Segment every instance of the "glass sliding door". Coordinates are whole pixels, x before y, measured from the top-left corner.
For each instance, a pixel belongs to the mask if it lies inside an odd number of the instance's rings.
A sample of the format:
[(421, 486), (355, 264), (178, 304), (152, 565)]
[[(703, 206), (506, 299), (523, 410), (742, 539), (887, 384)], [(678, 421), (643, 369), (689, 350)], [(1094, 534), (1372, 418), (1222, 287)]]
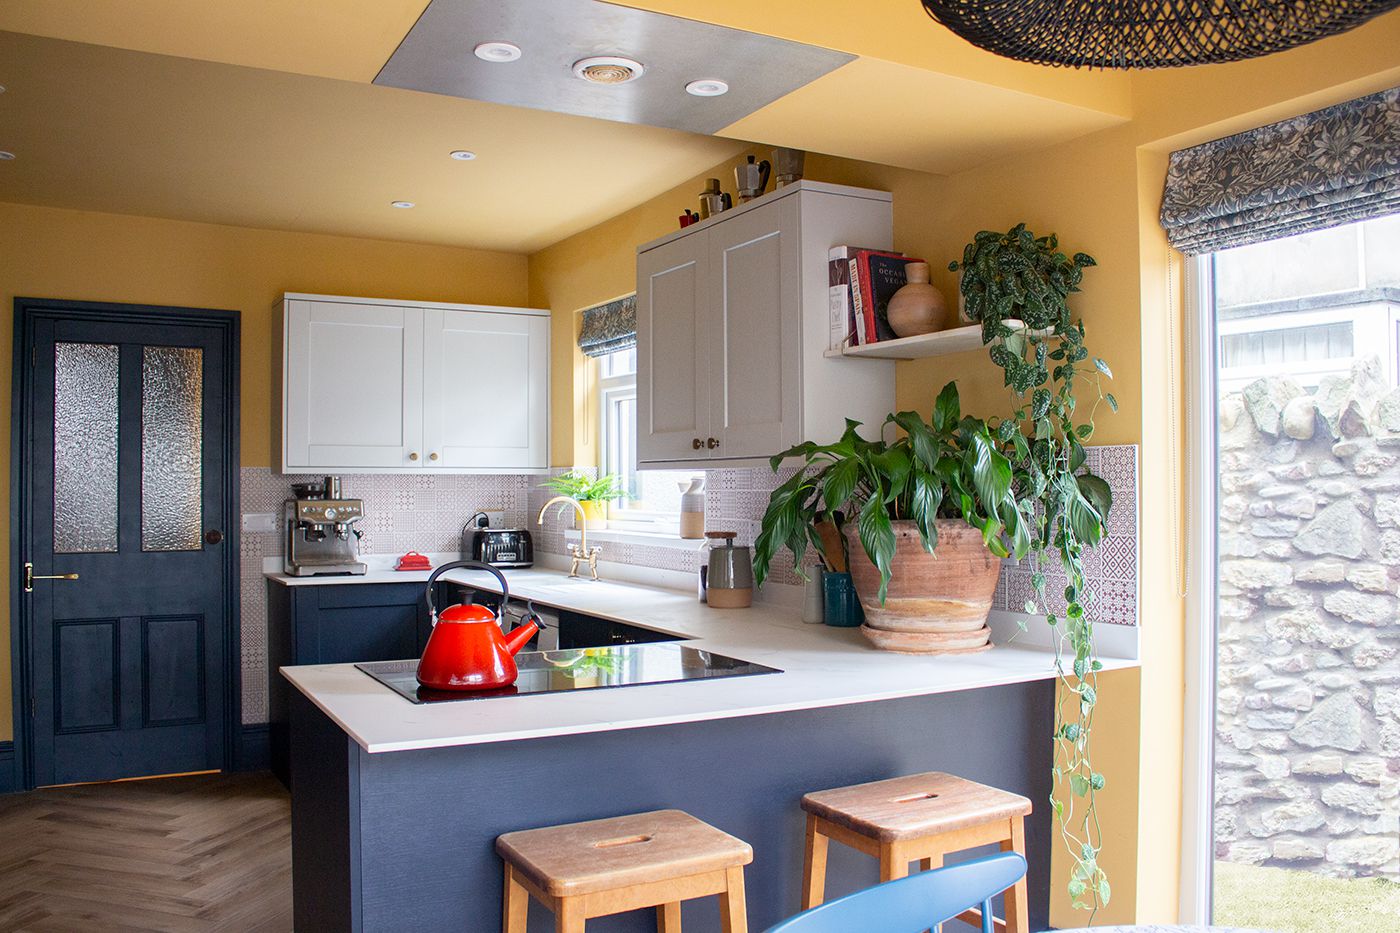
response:
[(1199, 323), (1213, 336), (1214, 363), (1197, 374), (1211, 384), (1203, 408), (1212, 409), (1213, 463), (1204, 464), (1214, 501), (1213, 567), (1214, 593), (1207, 611), (1203, 679), (1202, 730), (1208, 729), (1209, 825), (1210, 899), (1215, 924), (1307, 932), (1349, 928), (1400, 929), (1400, 388), (1400, 215), (1212, 254), (1200, 260)]

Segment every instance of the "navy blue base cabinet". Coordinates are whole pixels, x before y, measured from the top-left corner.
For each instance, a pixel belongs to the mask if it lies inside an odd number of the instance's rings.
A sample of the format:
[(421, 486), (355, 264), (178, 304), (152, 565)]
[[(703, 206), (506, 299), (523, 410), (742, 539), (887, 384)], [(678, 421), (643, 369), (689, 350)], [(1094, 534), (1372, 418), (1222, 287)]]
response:
[(271, 769), (284, 784), (291, 786), (288, 753), (288, 695), (291, 687), (277, 671), (281, 666), (395, 660), (420, 657), (431, 627), (422, 583), (360, 584), (289, 586), (270, 581), (268, 618), (269, 702)]
[[(298, 691), (292, 694), (292, 796), (294, 917), (296, 931), (388, 931), (500, 933), (503, 867), (492, 846), (503, 832), (671, 807), (682, 809), (752, 844), (756, 857), (745, 871), (750, 930), (761, 931), (799, 910), (805, 822), (798, 800), (809, 791), (930, 770), (945, 771), (1026, 795), (1036, 807), (1026, 822), (1031, 929), (1047, 928), (1052, 832), (1050, 792), (1054, 684), (1049, 680), (936, 695), (673, 725), (414, 751), (368, 754)], [(878, 882), (877, 861), (832, 843), (826, 892), (831, 899)], [(587, 921), (589, 933), (655, 933), (655, 911), (647, 910)], [(715, 897), (684, 903), (687, 933), (716, 933), (721, 926)], [(553, 929), (540, 905), (531, 904), (531, 929)], [(481, 701), (480, 715), (489, 715), (490, 701)], [(645, 703), (646, 688), (637, 688), (637, 702)], [(991, 849), (949, 858), (953, 863)]]

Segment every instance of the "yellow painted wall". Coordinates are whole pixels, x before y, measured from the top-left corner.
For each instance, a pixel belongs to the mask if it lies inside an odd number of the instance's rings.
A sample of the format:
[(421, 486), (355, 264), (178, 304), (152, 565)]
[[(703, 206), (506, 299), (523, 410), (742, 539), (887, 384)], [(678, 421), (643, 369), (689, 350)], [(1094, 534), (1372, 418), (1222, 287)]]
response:
[[(526, 304), (526, 257), (514, 254), (262, 230), (0, 203), (0, 411), (6, 412), (0, 428), (9, 437), (13, 298), (21, 296), (234, 309), (241, 312), (241, 459), (244, 466), (271, 466), (280, 440), (274, 437), (274, 380), (280, 378), (279, 362), (273, 358), (274, 333), (281, 323), (272, 306), (284, 291), (516, 305)], [(11, 738), (10, 651), (0, 651), (0, 741)], [(0, 514), (0, 565), (8, 567), (19, 556), (9, 554), (8, 511)], [(0, 475), (9, 476), (9, 443), (0, 448)], [(0, 605), (8, 605), (8, 574), (0, 574)], [(9, 624), (0, 624), (0, 643), (9, 645)]]

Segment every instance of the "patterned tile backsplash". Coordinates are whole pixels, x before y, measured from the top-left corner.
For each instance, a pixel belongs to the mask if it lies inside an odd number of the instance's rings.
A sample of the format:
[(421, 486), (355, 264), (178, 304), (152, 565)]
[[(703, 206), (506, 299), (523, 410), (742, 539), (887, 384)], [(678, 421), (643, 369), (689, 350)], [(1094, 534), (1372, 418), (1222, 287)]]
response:
[[(476, 510), (504, 511), (507, 527), (531, 526), (537, 553), (565, 554), (565, 531), (575, 526), (572, 510), (553, 509), (542, 527), (533, 525), (534, 516), (552, 493), (539, 487), (539, 476), (499, 475), (343, 475), (344, 494), (365, 500), (366, 521), (360, 552), (367, 554), (439, 553), (459, 550), (461, 525)], [(1089, 448), (1088, 468), (1107, 479), (1115, 495), (1107, 540), (1088, 560), (1090, 584), (1097, 594), (1096, 619), (1110, 624), (1135, 625), (1137, 617), (1137, 448), (1133, 446)], [(270, 534), (243, 533), (241, 551), (243, 722), (258, 723), (267, 719), (267, 591), (262, 577), (263, 559), (283, 555), (281, 532)], [(706, 521), (708, 529), (736, 531), (736, 544), (752, 545), (771, 491), (793, 474), (787, 467), (776, 474), (766, 468), (706, 470)], [(267, 468), (247, 467), (241, 470), (242, 512), (280, 514), (292, 483), (312, 481), (320, 477), (278, 474)], [(607, 544), (603, 560), (666, 570), (693, 572), (699, 569), (703, 551), (696, 547), (654, 546), (614, 542)], [(1031, 569), (1007, 561), (994, 598), (994, 609), (1019, 612), (1029, 594)], [(774, 559), (770, 578), (773, 583), (795, 585), (801, 582), (786, 551)], [(1049, 572), (1048, 591), (1063, 592), (1063, 578)]]
[[(1085, 559), (1086, 583), (1095, 596), (1089, 611), (1096, 622), (1132, 626), (1138, 623), (1138, 449), (1136, 445), (1088, 447), (1085, 467), (1108, 482), (1113, 496), (1106, 537)], [(1031, 578), (1034, 567), (1007, 560), (1003, 565), (993, 603), (993, 609), (1020, 613), (1032, 593)], [(1056, 560), (1046, 571), (1046, 589), (1053, 611), (1062, 612), (1064, 607), (1063, 594), (1067, 581)]]

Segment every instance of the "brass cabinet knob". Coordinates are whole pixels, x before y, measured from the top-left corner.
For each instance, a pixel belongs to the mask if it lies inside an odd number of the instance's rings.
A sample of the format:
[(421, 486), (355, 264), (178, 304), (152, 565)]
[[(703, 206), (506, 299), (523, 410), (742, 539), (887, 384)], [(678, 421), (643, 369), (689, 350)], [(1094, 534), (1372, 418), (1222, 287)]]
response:
[(709, 449), (713, 450), (720, 446), (719, 440), (711, 436), (707, 441), (705, 446)]
[(702, 440), (698, 438), (694, 438), (692, 441), (692, 448), (695, 450), (699, 450), (703, 448), (704, 444)]
[(410, 452), (409, 457), (409, 461), (416, 461), (420, 458), (417, 452)]
[(432, 461), (435, 461), (439, 459), (439, 453), (434, 452), (429, 455), (429, 459)]

